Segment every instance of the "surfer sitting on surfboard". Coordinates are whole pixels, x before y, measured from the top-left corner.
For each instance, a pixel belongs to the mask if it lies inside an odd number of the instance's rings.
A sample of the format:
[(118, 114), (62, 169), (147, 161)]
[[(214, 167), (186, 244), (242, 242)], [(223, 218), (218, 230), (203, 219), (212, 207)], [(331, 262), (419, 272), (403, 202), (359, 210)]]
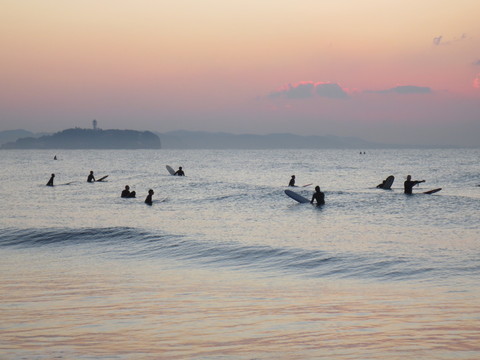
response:
[(319, 185), (315, 187), (315, 191), (310, 202), (312, 205), (315, 199), (317, 203), (317, 207), (319, 205), (325, 205), (324, 194), (325, 193), (321, 192)]
[(56, 174), (51, 174), (51, 177), (46, 185), (47, 186), (54, 186), (53, 182), (55, 175)]
[(130, 192), (130, 188), (127, 184), (121, 194), (122, 199), (123, 198), (135, 198), (136, 196), (136, 192), (134, 191)]
[(90, 182), (95, 182), (95, 179), (93, 171), (90, 171), (90, 173), (87, 178), (87, 182), (92, 183)]
[(404, 183), (404, 193), (407, 194), (412, 194), (412, 192), (413, 186), (417, 185), (417, 184), (425, 182), (425, 180), (411, 180), (411, 175), (409, 175), (408, 174), (407, 179)]
[(182, 167), (179, 167), (179, 168), (175, 173), (174, 175), (181, 176), (185, 176), (185, 174), (183, 170), (182, 171)]
[(146, 204), (151, 205), (153, 204), (152, 197), (154, 193), (154, 192), (151, 188), (148, 192), (148, 194), (145, 200), (145, 202)]
[(295, 175), (292, 175), (288, 185), (290, 187), (295, 187)]

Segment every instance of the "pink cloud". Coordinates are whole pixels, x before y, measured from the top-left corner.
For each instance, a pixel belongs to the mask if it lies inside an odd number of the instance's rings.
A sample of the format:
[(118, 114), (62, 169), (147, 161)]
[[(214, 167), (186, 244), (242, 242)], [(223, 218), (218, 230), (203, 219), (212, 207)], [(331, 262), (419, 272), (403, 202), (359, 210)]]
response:
[(348, 97), (347, 92), (339, 85), (335, 83), (325, 82), (301, 81), (293, 84), (288, 84), (269, 94), (269, 98), (275, 98), (284, 97), (292, 99), (299, 99), (310, 98), (316, 96), (331, 98), (344, 98)]
[(480, 89), (480, 72), (479, 75), (478, 73), (473, 81), (473, 87), (477, 89)]

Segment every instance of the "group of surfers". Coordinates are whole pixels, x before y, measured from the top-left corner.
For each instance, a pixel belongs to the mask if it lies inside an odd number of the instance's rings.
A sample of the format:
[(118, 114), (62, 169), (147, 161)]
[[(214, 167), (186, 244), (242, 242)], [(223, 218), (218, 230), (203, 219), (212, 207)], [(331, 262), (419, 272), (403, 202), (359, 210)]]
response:
[[(421, 183), (425, 182), (425, 180), (411, 180), (411, 175), (407, 175), (407, 178), (405, 182), (404, 183), (404, 193), (407, 194), (412, 194), (413, 187), (418, 184)], [(386, 189), (390, 189), (390, 187), (386, 187), (386, 185), (387, 179), (377, 186), (377, 188)]]
[[(315, 201), (317, 205), (325, 205), (325, 196), (318, 185), (317, 185), (310, 201), (312, 205)], [(404, 194), (412, 194), (413, 187), (417, 184), (425, 182), (425, 180), (412, 180), (411, 175), (408, 175), (406, 180), (404, 183)], [(295, 175), (292, 175), (288, 185), (290, 187), (296, 187), (295, 182)], [(377, 186), (377, 188), (388, 189), (385, 184), (387, 183), (387, 179)]]
[[(310, 201), (312, 205), (315, 201), (317, 205), (325, 205), (325, 194), (321, 191), (320, 186), (317, 185)], [(412, 180), (411, 175), (407, 175), (407, 179), (404, 183), (404, 194), (412, 194), (413, 187), (418, 184), (426, 181), (424, 180)], [(130, 191), (129, 185), (126, 185), (124, 189), (121, 194), (121, 198), (136, 198), (136, 191)], [(145, 200), (145, 203), (150, 205), (154, 204), (152, 198), (154, 194), (153, 190), (149, 188), (148, 194)], [(87, 178), (87, 182), (91, 183), (97, 181), (94, 176), (94, 172), (91, 170)], [(186, 176), (181, 166), (174, 174), (176, 176)], [(290, 187), (296, 187), (295, 182), (295, 175), (292, 175), (288, 185)], [(55, 186), (53, 185), (55, 174), (51, 174), (50, 178), (46, 185), (49, 186)], [(387, 179), (377, 186), (377, 188), (387, 189), (386, 185)]]
[[(325, 203), (325, 196), (318, 185), (315, 188), (315, 192), (314, 192), (310, 201), (311, 204), (313, 204), (315, 200), (317, 205), (317, 206), (326, 204)], [(292, 175), (288, 185), (290, 187), (296, 187), (295, 182), (295, 175)]]
[[(136, 198), (136, 192), (134, 191), (130, 191), (130, 187), (127, 184), (121, 194), (122, 199), (123, 198)], [(149, 189), (148, 194), (145, 200), (145, 203), (149, 205), (153, 204), (152, 196), (154, 195), (154, 191), (151, 189)], [(91, 183), (94, 182), (103, 180), (106, 176), (101, 179), (97, 180), (95, 179), (94, 172), (92, 171), (91, 170), (87, 178), (87, 182)], [(54, 186), (54, 182), (55, 174), (52, 173), (50, 178), (46, 185), (47, 186)], [(175, 173), (174, 175), (179, 176), (185, 176), (185, 174), (181, 166)], [(55, 159), (56, 161), (56, 156)]]

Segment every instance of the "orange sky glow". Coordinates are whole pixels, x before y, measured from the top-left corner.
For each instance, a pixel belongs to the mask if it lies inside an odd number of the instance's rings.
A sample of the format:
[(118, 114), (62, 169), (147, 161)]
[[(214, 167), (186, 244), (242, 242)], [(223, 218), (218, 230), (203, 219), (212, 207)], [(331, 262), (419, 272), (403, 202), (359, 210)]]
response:
[[(356, 136), (375, 141), (388, 142), (398, 139), (397, 130), (403, 132), (404, 142), (444, 143), (480, 147), (480, 4), (477, 0), (439, 1), (328, 0), (272, 1), (203, 1), (181, 0), (168, 3), (151, 0), (66, 2), (58, 0), (45, 0), (41, 2), (2, 0), (0, 16), (0, 43), (2, 50), (0, 61), (0, 130), (23, 128), (33, 131), (58, 131), (71, 126), (88, 127), (95, 117), (103, 128), (134, 128), (164, 132), (178, 129), (251, 133), (291, 132), (301, 134)], [(456, 123), (456, 136), (445, 136)], [(406, 123), (415, 128), (411, 135), (404, 127)]]

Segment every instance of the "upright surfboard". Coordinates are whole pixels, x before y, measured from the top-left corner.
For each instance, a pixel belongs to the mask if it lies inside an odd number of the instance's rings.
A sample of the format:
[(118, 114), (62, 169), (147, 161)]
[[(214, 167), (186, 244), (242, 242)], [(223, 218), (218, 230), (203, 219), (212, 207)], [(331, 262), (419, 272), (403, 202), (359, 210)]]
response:
[(302, 196), (299, 194), (287, 189), (286, 191), (285, 189), (285, 194), (296, 201), (300, 203), (309, 203), (310, 201), (306, 198)]
[(167, 171), (171, 174), (169, 175), (175, 175), (175, 170), (171, 167), (168, 165), (166, 165), (166, 167)]
[(378, 185), (377, 188), (379, 188), (387, 190), (391, 190), (391, 187), (395, 179), (393, 175), (389, 175), (391, 176), (388, 176), (384, 182), (384, 183)]
[(433, 194), (440, 191), (441, 190), (443, 189), (441, 188), (436, 188), (438, 189), (434, 189), (424, 192), (422, 193), (424, 194)]

